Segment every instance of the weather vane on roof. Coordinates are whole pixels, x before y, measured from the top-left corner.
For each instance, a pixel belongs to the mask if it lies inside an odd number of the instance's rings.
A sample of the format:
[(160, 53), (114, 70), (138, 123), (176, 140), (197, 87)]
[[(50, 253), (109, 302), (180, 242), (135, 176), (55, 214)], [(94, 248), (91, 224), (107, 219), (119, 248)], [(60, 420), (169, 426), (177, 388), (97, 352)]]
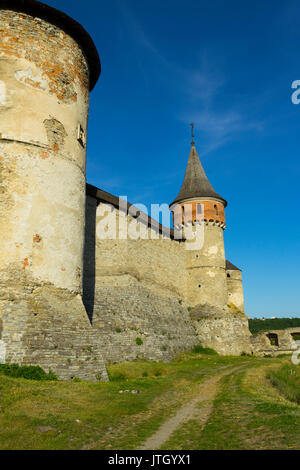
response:
[(191, 141), (192, 145), (195, 143), (194, 140), (194, 136), (195, 138), (194, 133), (194, 124), (193, 122), (190, 124), (191, 128), (192, 142)]

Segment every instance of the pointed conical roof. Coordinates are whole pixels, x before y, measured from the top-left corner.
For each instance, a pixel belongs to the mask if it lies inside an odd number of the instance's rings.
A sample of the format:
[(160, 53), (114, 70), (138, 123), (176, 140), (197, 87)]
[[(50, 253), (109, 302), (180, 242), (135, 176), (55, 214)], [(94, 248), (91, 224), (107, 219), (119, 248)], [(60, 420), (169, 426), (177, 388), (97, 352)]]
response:
[(241, 270), (228, 260), (226, 260), (226, 270), (236, 270), (241, 271)]
[(171, 204), (170, 206), (177, 203), (181, 202), (187, 199), (209, 197), (221, 201), (226, 208), (227, 203), (221, 196), (216, 193), (209, 181), (207, 177), (203, 168), (196, 150), (194, 142), (193, 141), (189, 156), (185, 175), (183, 183), (179, 193), (175, 200)]

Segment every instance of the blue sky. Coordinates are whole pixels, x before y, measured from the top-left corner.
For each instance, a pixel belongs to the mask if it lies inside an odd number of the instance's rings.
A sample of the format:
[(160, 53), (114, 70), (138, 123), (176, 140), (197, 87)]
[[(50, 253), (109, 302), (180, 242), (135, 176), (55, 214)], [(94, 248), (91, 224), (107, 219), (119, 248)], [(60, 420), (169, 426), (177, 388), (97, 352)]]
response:
[(87, 160), (87, 181), (116, 195), (127, 195), (130, 202), (145, 204), (171, 202), (177, 194), (182, 183), (190, 147), (190, 122), (195, 121), (196, 146), (206, 172), (216, 191), (227, 200), (225, 241), (226, 257), (243, 270), (246, 310), (249, 316), (300, 316), (299, 287), (300, 245), (299, 190), (300, 106), (291, 103), (292, 81), (300, 80), (299, 27), (300, 4), (295, 0), (280, 1), (186, 0), (110, 0), (101, 1), (47, 0), (48, 4), (64, 11), (82, 24), (92, 36), (99, 51), (102, 64), (102, 76), (91, 97)]

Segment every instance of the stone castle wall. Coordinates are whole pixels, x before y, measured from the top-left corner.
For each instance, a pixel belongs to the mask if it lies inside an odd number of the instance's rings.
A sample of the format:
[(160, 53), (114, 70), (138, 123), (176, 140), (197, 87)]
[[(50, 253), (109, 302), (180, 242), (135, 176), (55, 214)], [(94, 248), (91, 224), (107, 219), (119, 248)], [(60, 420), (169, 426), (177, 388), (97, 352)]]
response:
[[(236, 309), (232, 311), (225, 306), (228, 302), (225, 266), (225, 259), (222, 228), (211, 224), (204, 225), (204, 247), (199, 250), (185, 250), (185, 243), (164, 237), (117, 208), (94, 197), (87, 196), (86, 215), (86, 249), (85, 254), (84, 301), (93, 326), (98, 332), (105, 360), (115, 362), (141, 357), (153, 360), (169, 360), (179, 351), (190, 349), (200, 342), (205, 346), (212, 347), (222, 354), (239, 354), (250, 350), (248, 323), (246, 317)], [(192, 307), (199, 304), (210, 310), (211, 318), (191, 319), (190, 312)], [(208, 297), (198, 295), (200, 281), (204, 292), (208, 291)], [(137, 238), (133, 240), (125, 236), (129, 230), (132, 236), (135, 232)], [(219, 307), (212, 303), (216, 298), (220, 303)], [(141, 345), (136, 344), (137, 338), (143, 340)], [(124, 220), (129, 224), (124, 232)], [(221, 299), (219, 289), (222, 293)]]
[[(275, 355), (288, 353), (300, 349), (300, 327), (295, 327), (293, 328), (287, 328), (283, 330), (270, 330), (266, 331), (256, 334), (251, 337), (251, 341), (253, 352), (258, 355), (264, 356), (265, 355)], [(299, 341), (298, 343), (295, 341)]]
[(217, 307), (206, 304), (197, 306), (191, 311), (190, 315), (197, 333), (199, 340), (202, 344), (215, 350), (220, 354), (225, 355), (239, 355), (243, 353), (252, 353), (251, 340), (251, 334), (249, 330), (247, 317), (237, 309), (229, 306)]
[(83, 314), (84, 310), (80, 294), (73, 294), (64, 289), (53, 288), (50, 284), (38, 288), (33, 282), (30, 286), (26, 276), (26, 290), (16, 282), (1, 292), (0, 305), (0, 362), (17, 363), (23, 365), (40, 365), (45, 371), (53, 370), (62, 379), (66, 380), (76, 378), (87, 380), (97, 380), (104, 381), (108, 379), (98, 336), (91, 326), (87, 316)]
[[(102, 202), (97, 206), (97, 199), (87, 196), (87, 249), (85, 255), (85, 265), (88, 278), (83, 282), (86, 287), (84, 301), (92, 321), (93, 327), (97, 330), (102, 346), (102, 350), (105, 360), (115, 362), (142, 357), (153, 360), (169, 360), (179, 351), (191, 349), (197, 342), (196, 334), (191, 324), (184, 298), (184, 248), (181, 243), (163, 237), (145, 226), (140, 228), (155, 239), (120, 240), (110, 239), (113, 234), (105, 229), (103, 224), (105, 209), (110, 212), (112, 207)], [(139, 224), (130, 215), (127, 219), (132, 234)], [(119, 227), (119, 209), (112, 209), (117, 217), (117, 230)], [(137, 338), (141, 339), (143, 344), (137, 345)], [(94, 227), (95, 239), (92, 232), (90, 227)], [(93, 260), (94, 241), (96, 246)], [(105, 233), (108, 238), (103, 240)]]

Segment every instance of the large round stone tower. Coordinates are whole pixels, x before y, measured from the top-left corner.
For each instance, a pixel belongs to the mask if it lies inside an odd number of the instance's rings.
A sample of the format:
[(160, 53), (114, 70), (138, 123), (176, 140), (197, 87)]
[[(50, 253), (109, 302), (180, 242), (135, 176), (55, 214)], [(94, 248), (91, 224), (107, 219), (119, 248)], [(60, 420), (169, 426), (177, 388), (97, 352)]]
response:
[(172, 204), (174, 228), (182, 228), (187, 235), (192, 235), (188, 231), (189, 226), (195, 226), (201, 234), (200, 246), (196, 244), (194, 249), (192, 244), (185, 250), (187, 279), (186, 282), (186, 302), (192, 306), (205, 303), (222, 306), (227, 304), (227, 287), (223, 231), (225, 227), (225, 208), (227, 204), (225, 200), (215, 192), (205, 173), (196, 150), (194, 141), (192, 141), (186, 172), (180, 192)]
[[(37, 364), (56, 371), (63, 377), (79, 376), (91, 379), (91, 372), (79, 341), (80, 335), (83, 347), (91, 351), (90, 327), (81, 299), (82, 284), (86, 179), (86, 147), (89, 95), (100, 75), (100, 60), (94, 43), (82, 26), (64, 14), (48, 6), (34, 0), (0, 0), (0, 171), (0, 333), (2, 361)], [(93, 359), (101, 369), (103, 365), (99, 354), (95, 353)]]

